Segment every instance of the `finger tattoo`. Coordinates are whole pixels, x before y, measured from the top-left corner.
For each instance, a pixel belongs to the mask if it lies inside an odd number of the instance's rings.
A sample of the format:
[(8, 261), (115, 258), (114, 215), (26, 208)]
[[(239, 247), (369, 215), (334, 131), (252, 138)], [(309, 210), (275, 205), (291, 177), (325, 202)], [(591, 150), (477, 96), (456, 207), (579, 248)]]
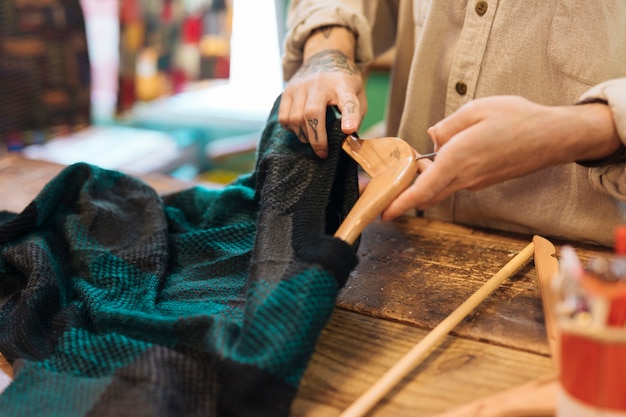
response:
[(314, 136), (314, 141), (317, 143), (319, 140), (318, 132), (317, 131), (318, 119), (308, 119), (308, 123), (312, 130), (313, 130)]
[(353, 114), (355, 111), (356, 105), (357, 104), (352, 101), (348, 101), (350, 102), (346, 102), (344, 106), (348, 114)]
[(304, 141), (308, 141), (308, 137), (305, 130), (304, 130), (302, 126), (299, 127), (298, 137), (302, 139)]

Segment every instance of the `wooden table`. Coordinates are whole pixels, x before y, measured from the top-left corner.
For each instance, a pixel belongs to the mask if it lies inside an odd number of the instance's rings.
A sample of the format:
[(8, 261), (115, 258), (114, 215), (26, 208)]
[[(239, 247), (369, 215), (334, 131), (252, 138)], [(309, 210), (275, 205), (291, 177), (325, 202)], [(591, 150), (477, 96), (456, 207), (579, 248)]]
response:
[[(337, 416), (443, 319), (457, 307), (531, 241), (532, 237), (483, 230), (419, 218), (405, 217), (390, 223), (377, 221), (369, 225), (363, 234), (359, 251), (360, 262), (339, 296), (335, 313), (322, 333), (292, 409), (292, 416)], [(524, 383), (554, 371), (545, 334), (543, 310), (533, 262), (531, 261), (498, 289), (467, 317), (439, 347), (371, 412), (369, 416), (429, 416)], [(58, 165), (26, 160), (14, 155), (0, 157), (0, 209), (18, 212), (27, 205), (49, 179), (63, 168)], [(159, 175), (143, 178), (162, 194), (180, 190), (190, 185)], [(582, 258), (605, 254), (608, 250), (574, 243)], [(565, 242), (552, 241), (557, 247)], [(11, 372), (6, 363), (4, 369)]]

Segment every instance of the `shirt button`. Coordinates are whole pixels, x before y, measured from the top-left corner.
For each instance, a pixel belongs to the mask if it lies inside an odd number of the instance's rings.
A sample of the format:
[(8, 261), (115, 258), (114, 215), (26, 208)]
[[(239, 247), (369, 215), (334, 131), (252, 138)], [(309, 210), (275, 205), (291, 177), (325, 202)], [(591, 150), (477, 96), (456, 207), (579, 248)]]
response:
[(464, 83), (459, 81), (459, 82), (456, 83), (455, 88), (456, 92), (460, 95), (465, 95), (467, 92), (467, 85)]
[(480, 16), (483, 16), (487, 11), (488, 7), (488, 3), (485, 1), (480, 1), (476, 3), (475, 8), (476, 13)]

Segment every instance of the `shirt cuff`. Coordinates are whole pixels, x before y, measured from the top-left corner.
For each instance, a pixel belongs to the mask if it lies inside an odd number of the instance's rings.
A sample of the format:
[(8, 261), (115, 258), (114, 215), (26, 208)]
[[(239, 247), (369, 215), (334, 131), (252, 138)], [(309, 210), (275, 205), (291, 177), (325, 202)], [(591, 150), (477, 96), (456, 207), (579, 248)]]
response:
[(600, 83), (589, 90), (580, 97), (580, 102), (602, 101), (606, 102), (612, 112), (617, 131), (622, 143), (626, 143), (626, 78), (619, 78)]
[[(588, 160), (576, 161), (576, 163), (582, 166), (591, 168), (611, 164), (626, 162), (626, 146), (622, 142), (618, 149), (612, 154), (606, 157), (600, 159), (592, 160)], [(598, 103), (608, 105), (608, 102), (604, 99), (592, 97), (588, 97), (575, 104), (580, 105)]]
[(588, 178), (593, 188), (599, 191), (610, 195), (618, 200), (626, 201), (626, 166), (622, 164), (615, 165), (609, 165), (593, 168), (588, 170)]
[[(600, 100), (606, 102), (612, 112), (617, 131), (622, 143), (626, 143), (626, 78), (621, 78), (604, 82), (593, 87), (580, 97), (581, 102), (588, 102), (594, 100)], [(623, 163), (614, 163), (593, 167), (588, 170), (589, 180), (593, 188), (597, 190), (608, 194), (621, 201), (626, 201), (626, 165)]]

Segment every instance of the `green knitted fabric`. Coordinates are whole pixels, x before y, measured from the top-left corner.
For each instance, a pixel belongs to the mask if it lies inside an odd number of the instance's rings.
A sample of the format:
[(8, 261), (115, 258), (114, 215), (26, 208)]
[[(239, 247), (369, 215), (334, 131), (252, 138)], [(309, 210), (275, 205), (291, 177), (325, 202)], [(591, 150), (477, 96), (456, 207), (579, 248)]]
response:
[(277, 123), (277, 103), (273, 108), (260, 143), (255, 170), (222, 190), (209, 190), (198, 187), (161, 198), (149, 186), (130, 176), (84, 164), (71, 165), (58, 175), (22, 213), (0, 215), (0, 350), (15, 366), (16, 378), (0, 397), (0, 416), (283, 416), (287, 414), (320, 332), (334, 308), (336, 295), (357, 262), (356, 248), (331, 236), (358, 197), (355, 163), (340, 151), (341, 131), (329, 110), (328, 126), (331, 145), (329, 158), (322, 160)]

